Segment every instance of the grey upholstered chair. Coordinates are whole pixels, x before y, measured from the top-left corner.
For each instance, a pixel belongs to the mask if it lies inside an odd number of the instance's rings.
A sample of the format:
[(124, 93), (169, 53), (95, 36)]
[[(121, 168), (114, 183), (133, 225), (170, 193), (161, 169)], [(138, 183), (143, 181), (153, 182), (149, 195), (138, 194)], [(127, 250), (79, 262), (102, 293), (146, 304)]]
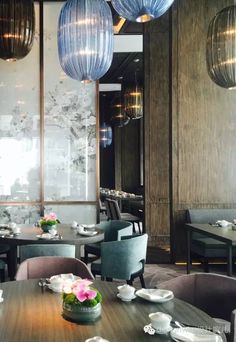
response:
[[(106, 198), (105, 202), (106, 204), (107, 202), (106, 207), (110, 209), (106, 212), (108, 212), (108, 218), (112, 220), (123, 220), (131, 222), (133, 225), (133, 231), (135, 234), (135, 222), (138, 226), (139, 232), (141, 235), (141, 227), (140, 225), (141, 219), (138, 217), (129, 213), (121, 213), (120, 210), (118, 203), (116, 200), (114, 200)], [(110, 218), (109, 216), (110, 214)]]
[(139, 277), (141, 282), (142, 287), (145, 287), (145, 284), (143, 276), (146, 257), (148, 234), (142, 235), (135, 235), (124, 237), (119, 241), (101, 242), (101, 262), (93, 262), (91, 265), (91, 270), (94, 276), (100, 275), (104, 278), (113, 279), (119, 279), (126, 280), (128, 284), (132, 284), (135, 277)]
[(71, 258), (58, 256), (41, 256), (43, 257), (38, 257), (27, 259), (20, 264), (16, 274), (16, 280), (36, 279), (43, 278), (48, 278), (54, 275), (60, 274), (71, 273), (75, 275), (82, 277), (80, 278), (94, 279), (92, 274), (86, 265), (80, 260), (75, 258)]
[(58, 256), (71, 257), (75, 257), (75, 245), (61, 244), (33, 244), (31, 245), (22, 245), (19, 250), (20, 262), (22, 262), (26, 259), (34, 257), (43, 256)]
[[(226, 276), (209, 273), (199, 273), (195, 274), (180, 276), (170, 280), (158, 284), (158, 288), (172, 290), (175, 296), (175, 297), (183, 300), (191, 304), (204, 311), (216, 320), (216, 325), (224, 325), (227, 331), (231, 320), (231, 331), (230, 335), (231, 341), (236, 342), (235, 327), (236, 329), (236, 279)], [(219, 320), (219, 319), (228, 321), (228, 324)]]
[[(208, 272), (209, 268), (208, 262), (210, 258), (218, 257), (219, 258), (227, 258), (227, 253), (226, 244), (216, 239), (208, 237), (204, 235), (197, 233), (193, 233), (192, 235), (191, 252), (196, 254), (203, 258), (204, 271)], [(187, 222), (192, 223), (214, 223), (218, 220), (226, 220), (232, 222), (236, 217), (236, 209), (187, 209)], [(233, 247), (233, 255), (236, 256), (236, 249)]]
[[(102, 223), (96, 225), (96, 227), (104, 231), (104, 241), (110, 241), (121, 240), (121, 236), (132, 235), (133, 230), (132, 225), (130, 222), (117, 220), (115, 220), (111, 221), (101, 222)], [(97, 243), (86, 244), (84, 248), (84, 256), (85, 254), (84, 260), (87, 265), (88, 262), (88, 255), (91, 254), (95, 255), (96, 257), (100, 257), (101, 253), (101, 242)]]

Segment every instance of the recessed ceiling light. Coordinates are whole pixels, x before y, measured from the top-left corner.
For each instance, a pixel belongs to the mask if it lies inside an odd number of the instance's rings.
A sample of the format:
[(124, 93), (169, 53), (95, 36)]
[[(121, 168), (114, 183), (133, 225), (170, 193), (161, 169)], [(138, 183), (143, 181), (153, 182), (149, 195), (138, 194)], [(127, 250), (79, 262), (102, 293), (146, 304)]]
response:
[(136, 63), (137, 63), (141, 60), (137, 58), (132, 61)]
[(123, 76), (121, 76), (117, 77), (118, 80), (122, 80), (123, 78)]

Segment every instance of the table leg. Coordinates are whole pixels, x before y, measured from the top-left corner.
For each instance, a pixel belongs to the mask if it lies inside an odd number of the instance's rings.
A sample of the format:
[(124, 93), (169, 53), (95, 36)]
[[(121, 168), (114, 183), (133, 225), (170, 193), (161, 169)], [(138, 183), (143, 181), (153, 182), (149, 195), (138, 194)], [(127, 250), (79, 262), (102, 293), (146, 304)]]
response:
[(228, 276), (230, 276), (231, 278), (232, 274), (232, 245), (228, 245), (228, 257), (227, 272)]
[(191, 236), (192, 234), (190, 230), (188, 228), (187, 233), (187, 265), (186, 270), (188, 275), (189, 274), (191, 269)]
[(15, 280), (15, 277), (17, 269), (17, 245), (10, 245), (9, 258), (9, 265), (8, 274), (11, 281)]

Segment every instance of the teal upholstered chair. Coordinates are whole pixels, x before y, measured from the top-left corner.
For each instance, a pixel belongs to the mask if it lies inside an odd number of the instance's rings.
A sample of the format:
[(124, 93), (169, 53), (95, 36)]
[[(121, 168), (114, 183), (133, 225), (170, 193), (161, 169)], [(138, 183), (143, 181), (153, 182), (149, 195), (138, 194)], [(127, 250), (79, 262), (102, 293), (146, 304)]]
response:
[[(96, 227), (104, 231), (104, 240), (105, 242), (109, 241), (113, 241), (120, 240), (123, 236), (132, 235), (132, 225), (130, 222), (118, 220), (114, 220), (112, 221), (106, 221), (96, 225)], [(87, 265), (88, 262), (88, 255), (91, 254), (96, 255), (94, 256), (100, 257), (101, 253), (101, 243), (93, 243), (85, 245), (84, 252), (85, 255), (84, 260)]]
[(101, 262), (96, 261), (91, 264), (91, 270), (94, 276), (99, 275), (104, 278), (115, 279), (119, 279), (126, 280), (128, 284), (132, 285), (134, 278), (139, 277), (141, 282), (142, 287), (145, 287), (145, 284), (143, 276), (146, 257), (148, 234), (142, 235), (134, 235), (126, 237), (119, 241), (103, 242), (101, 244)]
[[(227, 249), (225, 243), (213, 238), (208, 237), (204, 235), (197, 233), (192, 233), (191, 252), (203, 258), (204, 271), (207, 272), (209, 271), (208, 263), (210, 258), (227, 258)], [(187, 209), (187, 222), (192, 223), (214, 223), (219, 220), (226, 220), (232, 222), (236, 217), (236, 209), (202, 209)], [(233, 247), (233, 255), (236, 256), (236, 249)]]
[(34, 257), (43, 256), (55, 256), (70, 257), (74, 258), (75, 256), (75, 245), (61, 244), (33, 244), (31, 245), (26, 245), (20, 246), (20, 252), (19, 250), (20, 258), (20, 262), (22, 262), (27, 259)]

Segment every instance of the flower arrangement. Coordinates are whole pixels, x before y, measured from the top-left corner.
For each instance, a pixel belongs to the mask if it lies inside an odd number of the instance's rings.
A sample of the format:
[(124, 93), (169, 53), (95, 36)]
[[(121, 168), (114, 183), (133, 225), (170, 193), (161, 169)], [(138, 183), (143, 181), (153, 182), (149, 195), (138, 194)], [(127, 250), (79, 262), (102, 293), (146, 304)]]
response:
[(60, 222), (57, 217), (55, 213), (51, 213), (47, 215), (46, 215), (42, 218), (41, 218), (39, 222), (40, 226), (46, 226), (44, 225), (51, 226), (58, 224), (56, 223), (60, 223)]
[(99, 303), (101, 303), (102, 299), (101, 293), (96, 289), (89, 286), (93, 283), (89, 280), (85, 279), (78, 279), (72, 283), (66, 284), (65, 285), (63, 289), (63, 301), (66, 305), (67, 304), (86, 307), (94, 307)]

